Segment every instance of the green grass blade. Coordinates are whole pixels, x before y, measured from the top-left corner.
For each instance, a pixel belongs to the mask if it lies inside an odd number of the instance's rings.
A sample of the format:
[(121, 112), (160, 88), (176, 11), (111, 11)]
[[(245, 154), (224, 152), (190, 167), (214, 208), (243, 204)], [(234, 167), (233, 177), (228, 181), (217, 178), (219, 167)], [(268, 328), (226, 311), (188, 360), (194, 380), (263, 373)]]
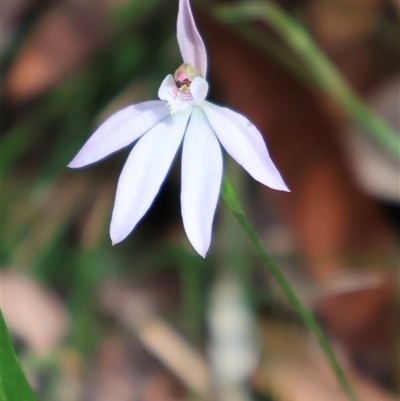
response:
[(321, 89), (339, 104), (347, 113), (360, 123), (371, 136), (383, 147), (400, 159), (400, 139), (399, 135), (370, 110), (349, 86), (341, 74), (315, 42), (303, 26), (272, 1), (253, 1), (238, 3), (232, 6), (221, 6), (216, 9), (216, 14), (219, 19), (228, 23), (241, 22), (251, 20), (261, 20), (270, 25), (301, 59)]
[(23, 373), (16, 355), (1, 311), (0, 312), (0, 342), (1, 346), (0, 353), (0, 397), (1, 401), (36, 401), (32, 391)]

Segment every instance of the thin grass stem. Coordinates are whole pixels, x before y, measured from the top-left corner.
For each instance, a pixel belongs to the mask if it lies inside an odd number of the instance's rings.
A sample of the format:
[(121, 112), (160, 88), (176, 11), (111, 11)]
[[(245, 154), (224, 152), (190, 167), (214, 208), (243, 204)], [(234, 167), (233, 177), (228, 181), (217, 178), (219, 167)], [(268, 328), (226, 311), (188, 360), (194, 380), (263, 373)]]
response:
[(247, 1), (228, 6), (220, 6), (215, 9), (215, 16), (226, 23), (234, 23), (252, 20), (260, 20), (270, 25), (300, 58), (320, 88), (339, 104), (347, 113), (360, 123), (373, 138), (397, 158), (400, 159), (400, 136), (378, 116), (367, 107), (360, 98), (350, 87), (341, 74), (315, 42), (304, 27), (276, 4), (269, 0), (262, 1)]
[(278, 284), (308, 328), (316, 337), (321, 348), (341, 387), (351, 401), (358, 401), (358, 400), (335, 356), (329, 342), (311, 312), (306, 309), (284, 276), (279, 268), (265, 250), (258, 236), (246, 217), (244, 213), (239, 200), (233, 188), (225, 177), (222, 186), (221, 197), (222, 201), (237, 221), (254, 247), (255, 250), (268, 270), (275, 279)]

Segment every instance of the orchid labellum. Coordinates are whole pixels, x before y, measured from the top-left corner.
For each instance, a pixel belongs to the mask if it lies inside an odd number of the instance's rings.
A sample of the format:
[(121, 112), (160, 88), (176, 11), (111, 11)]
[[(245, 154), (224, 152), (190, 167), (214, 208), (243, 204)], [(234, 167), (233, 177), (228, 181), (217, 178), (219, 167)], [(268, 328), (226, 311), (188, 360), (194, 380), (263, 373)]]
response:
[(158, 95), (161, 100), (145, 102), (130, 106), (118, 112), (105, 121), (89, 139), (68, 166), (72, 168), (79, 168), (95, 162), (131, 144), (138, 139), (127, 160), (119, 179), (109, 233), (114, 244), (124, 240), (142, 218), (152, 204), (164, 181), (178, 150), (183, 142), (182, 157), (181, 208), (184, 227), (191, 244), (200, 255), (205, 257), (210, 245), (213, 220), (220, 191), (223, 169), (222, 146), (254, 179), (274, 189), (288, 191), (278, 171), (270, 158), (261, 134), (247, 118), (229, 109), (215, 105), (205, 100), (208, 92), (207, 71), (207, 57), (205, 47), (194, 22), (189, 0), (180, 0), (177, 24), (177, 37), (183, 63), (172, 75), (168, 75), (161, 84)]

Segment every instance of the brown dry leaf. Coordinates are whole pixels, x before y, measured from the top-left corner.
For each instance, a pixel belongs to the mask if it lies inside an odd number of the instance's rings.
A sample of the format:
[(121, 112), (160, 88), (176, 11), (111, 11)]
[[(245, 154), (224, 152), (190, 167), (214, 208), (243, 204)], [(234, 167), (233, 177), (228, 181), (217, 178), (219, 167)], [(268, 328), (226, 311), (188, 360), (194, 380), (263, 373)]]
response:
[(38, 356), (45, 357), (54, 352), (67, 332), (68, 326), (68, 322), (67, 313), (64, 306), (59, 298), (48, 288), (38, 283), (26, 276), (11, 270), (7, 270), (1, 272), (1, 307), (3, 311), (6, 322), (10, 331), (25, 341), (28, 347), (29, 351)]
[[(283, 401), (347, 401), (348, 399), (341, 389), (326, 360), (314, 338), (296, 328), (280, 322), (269, 321), (262, 324), (261, 331), (263, 341), (265, 348), (265, 359), (253, 380), (254, 385), (260, 392), (270, 392)], [(369, 379), (350, 369), (345, 357), (336, 348), (336, 353), (344, 370), (346, 375), (359, 399), (365, 401), (395, 401), (395, 397), (373, 384)]]
[(102, 302), (106, 310), (119, 320), (124, 326), (134, 330), (143, 346), (166, 366), (187, 388), (203, 397), (207, 398), (209, 394), (211, 381), (208, 366), (197, 350), (166, 321), (157, 316), (153, 301), (146, 290), (139, 288), (130, 288), (122, 283), (116, 281), (107, 283), (104, 288), (102, 296)]
[(98, 48), (106, 34), (107, 30), (104, 19), (106, 9), (102, 1), (87, 0), (83, 2), (64, 2), (53, 6), (41, 19), (4, 79), (4, 92), (8, 99), (14, 102), (25, 102), (32, 98), (42, 94), (79, 66)]
[(114, 335), (106, 337), (99, 346), (94, 365), (91, 370), (90, 377), (85, 393), (85, 399), (96, 401), (129, 401), (133, 400), (154, 401), (176, 401), (183, 400), (184, 389), (177, 381), (155, 358), (150, 355), (137, 339), (133, 338), (128, 340)]

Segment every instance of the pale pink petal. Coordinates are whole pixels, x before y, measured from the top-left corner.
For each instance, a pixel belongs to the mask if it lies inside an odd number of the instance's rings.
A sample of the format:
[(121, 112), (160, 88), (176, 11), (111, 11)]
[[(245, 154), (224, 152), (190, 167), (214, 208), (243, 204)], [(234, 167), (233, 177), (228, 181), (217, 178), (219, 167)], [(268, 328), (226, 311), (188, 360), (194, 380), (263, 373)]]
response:
[(201, 256), (205, 257), (210, 245), (212, 229), (212, 224), (219, 196), (221, 183), (223, 166), (221, 148), (217, 138), (204, 113), (199, 107), (193, 107), (192, 113), (184, 139), (182, 157), (182, 178), (181, 205), (183, 221), (186, 233), (191, 243), (195, 249)]
[(106, 120), (94, 133), (88, 140), (68, 166), (72, 168), (78, 168), (95, 162), (129, 145), (160, 121), (169, 115), (169, 109), (165, 101), (149, 101), (130, 106), (116, 113)]
[(265, 143), (261, 134), (253, 124), (245, 117), (227, 108), (217, 106), (205, 101), (201, 105), (209, 120), (219, 140), (228, 153), (256, 180), (274, 189), (285, 191), (289, 191), (282, 178), (269, 156)]
[(207, 68), (207, 55), (204, 43), (196, 27), (190, 6), (189, 0), (179, 0), (179, 8), (177, 22), (177, 38), (182, 57), (184, 62), (190, 65), (198, 70), (204, 78), (206, 78)]
[(150, 207), (160, 188), (169, 170), (183, 137), (186, 128), (190, 113), (183, 113), (163, 120), (144, 135), (133, 148), (121, 173), (118, 184), (110, 228), (110, 234), (113, 244), (122, 241), (133, 229)]
[(208, 82), (203, 78), (201, 77), (196, 77), (193, 81), (190, 86), (190, 93), (191, 93), (196, 104), (198, 104), (202, 102), (206, 97), (208, 92), (209, 86)]

